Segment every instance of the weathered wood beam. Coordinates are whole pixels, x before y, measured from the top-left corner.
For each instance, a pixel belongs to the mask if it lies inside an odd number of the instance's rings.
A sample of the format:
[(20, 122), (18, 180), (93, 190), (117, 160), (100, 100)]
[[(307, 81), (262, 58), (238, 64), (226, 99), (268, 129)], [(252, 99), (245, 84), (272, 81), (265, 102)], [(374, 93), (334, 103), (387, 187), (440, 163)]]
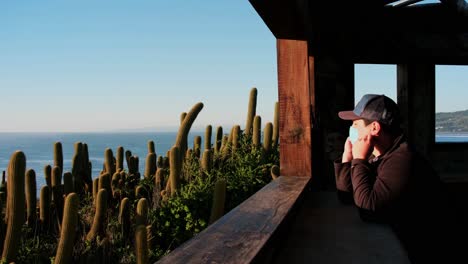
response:
[(397, 65), (397, 102), (400, 108), (403, 119), (403, 127), (409, 142), (413, 144), (424, 156), (429, 157), (435, 140), (435, 65), (431, 64), (423, 64), (401, 64)]
[(305, 177), (287, 177), (281, 176), (267, 185), (245, 201), (193, 238), (180, 246), (156, 263), (160, 264), (167, 263), (173, 264), (200, 263), (252, 263), (256, 261), (260, 263), (271, 263), (271, 258), (268, 262), (269, 250), (273, 250), (271, 246), (276, 240), (281, 228), (288, 228), (284, 224), (300, 203), (310, 179)]
[(312, 177), (311, 128), (311, 102), (310, 85), (308, 48), (307, 41), (278, 39), (277, 42), (278, 76), (279, 103), (280, 111), (280, 163), (281, 175), (290, 176), (294, 175)]

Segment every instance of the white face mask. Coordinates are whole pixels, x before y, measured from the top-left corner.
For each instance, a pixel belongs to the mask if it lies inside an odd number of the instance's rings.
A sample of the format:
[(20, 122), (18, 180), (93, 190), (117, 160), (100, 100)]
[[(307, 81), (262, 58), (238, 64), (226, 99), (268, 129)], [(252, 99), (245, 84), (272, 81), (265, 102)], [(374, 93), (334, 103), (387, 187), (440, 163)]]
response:
[(358, 139), (358, 133), (357, 129), (351, 126), (350, 125), (349, 131), (349, 135), (351, 142), (352, 143), (354, 144)]

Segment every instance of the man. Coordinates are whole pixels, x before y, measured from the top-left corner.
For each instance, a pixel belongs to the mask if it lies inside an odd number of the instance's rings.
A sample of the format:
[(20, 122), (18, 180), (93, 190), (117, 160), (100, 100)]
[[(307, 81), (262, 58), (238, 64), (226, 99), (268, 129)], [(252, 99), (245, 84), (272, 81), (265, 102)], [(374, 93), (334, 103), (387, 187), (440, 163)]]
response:
[(351, 194), (355, 205), (359, 208), (362, 219), (366, 221), (376, 221), (390, 224), (407, 251), (410, 259), (413, 263), (455, 263), (456, 255), (459, 251), (453, 237), (454, 233), (458, 227), (454, 222), (457, 220), (442, 183), (428, 161), (408, 144), (400, 128), (400, 116), (399, 109), (396, 103), (385, 95), (365, 94), (352, 111), (343, 111), (338, 114), (341, 119), (353, 121), (350, 130), (350, 137), (346, 140), (342, 157), (334, 163), (335, 168), (336, 186), (339, 193)]

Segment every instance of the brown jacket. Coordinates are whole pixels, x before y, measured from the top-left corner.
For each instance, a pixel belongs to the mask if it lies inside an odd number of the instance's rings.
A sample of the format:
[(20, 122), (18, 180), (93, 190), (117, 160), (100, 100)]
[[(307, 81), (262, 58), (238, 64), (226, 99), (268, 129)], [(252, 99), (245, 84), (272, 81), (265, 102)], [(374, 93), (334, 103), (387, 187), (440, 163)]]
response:
[(389, 223), (393, 228), (407, 249), (412, 262), (418, 263), (436, 259), (448, 261), (447, 256), (453, 245), (446, 244), (456, 230), (451, 230), (449, 225), (453, 225), (455, 216), (453, 207), (442, 183), (429, 162), (408, 145), (403, 134), (397, 138), (386, 153), (376, 158), (372, 157), (368, 160), (354, 159), (346, 164), (338, 160), (334, 162), (337, 191), (352, 194), (355, 205), (359, 208), (363, 220), (368, 220)]

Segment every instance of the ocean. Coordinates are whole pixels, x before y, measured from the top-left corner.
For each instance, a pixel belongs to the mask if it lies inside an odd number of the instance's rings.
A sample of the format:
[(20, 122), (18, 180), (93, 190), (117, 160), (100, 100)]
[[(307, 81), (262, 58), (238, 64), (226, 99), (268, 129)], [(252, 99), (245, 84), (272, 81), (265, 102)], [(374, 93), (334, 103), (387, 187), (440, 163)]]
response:
[[(175, 142), (177, 132), (159, 132), (154, 133), (0, 133), (0, 172), (7, 170), (9, 160), (11, 156), (16, 150), (20, 150), (24, 152), (26, 156), (26, 168), (35, 170), (38, 193), (45, 183), (44, 168), (47, 164), (53, 166), (53, 144), (58, 141), (62, 143), (64, 168), (64, 172), (71, 171), (71, 162), (74, 152), (74, 142), (82, 142), (88, 145), (89, 158), (92, 164), (92, 174), (93, 178), (97, 177), (102, 169), (104, 160), (104, 152), (106, 148), (112, 148), (115, 157), (117, 147), (122, 146), (124, 151), (129, 150), (135, 155), (139, 156), (139, 163), (140, 173), (144, 172), (146, 156), (148, 152), (146, 143), (150, 140), (154, 141), (157, 156), (161, 155), (166, 156), (166, 152), (172, 147)], [(193, 146), (193, 138), (198, 135), (204, 137), (204, 132), (190, 132), (188, 138), (188, 142), (189, 146)], [(124, 165), (126, 168), (126, 161)]]
[[(53, 144), (58, 141), (62, 142), (64, 165), (64, 172), (71, 171), (71, 160), (73, 156), (75, 142), (82, 142), (88, 145), (89, 156), (92, 164), (92, 174), (93, 178), (97, 177), (102, 169), (104, 160), (104, 152), (106, 148), (111, 148), (115, 156), (117, 147), (122, 146), (125, 150), (130, 150), (133, 155), (139, 156), (140, 160), (139, 166), (140, 172), (144, 172), (145, 163), (147, 152), (147, 142), (150, 140), (154, 141), (157, 155), (161, 155), (166, 156), (166, 152), (171, 148), (175, 141), (177, 132), (162, 132), (148, 133), (143, 133), (0, 133), (0, 172), (6, 170), (10, 157), (16, 150), (20, 150), (25, 153), (27, 162), (27, 169), (33, 169), (36, 173), (36, 179), (38, 191), (45, 184), (44, 169), (46, 165), (53, 165)], [(468, 133), (450, 134), (445, 133), (436, 135), (436, 142), (468, 142)], [(193, 146), (193, 138), (198, 135), (204, 137), (204, 132), (191, 132), (188, 138), (189, 146)]]

